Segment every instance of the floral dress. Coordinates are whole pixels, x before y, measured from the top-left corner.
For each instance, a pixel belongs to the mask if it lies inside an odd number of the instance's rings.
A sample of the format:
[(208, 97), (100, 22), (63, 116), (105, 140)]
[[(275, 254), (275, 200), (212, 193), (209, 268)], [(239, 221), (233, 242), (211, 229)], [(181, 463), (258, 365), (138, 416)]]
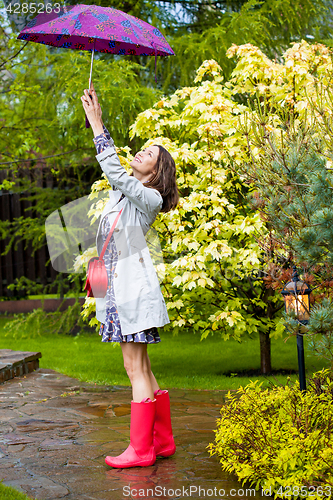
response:
[[(120, 323), (114, 293), (114, 276), (115, 270), (118, 260), (118, 254), (113, 234), (104, 255), (105, 265), (109, 278), (106, 300), (106, 319), (105, 324), (101, 324), (99, 333), (102, 337), (102, 342), (124, 342), (151, 343), (157, 343), (161, 341), (156, 326), (139, 332), (127, 335), (122, 335)], [(104, 132), (93, 139), (95, 144), (96, 148), (98, 154), (105, 150), (110, 145), (108, 141), (110, 137), (109, 133), (103, 124)], [(102, 237), (104, 243), (111, 229), (111, 226), (107, 214), (103, 219), (101, 227)], [(118, 203), (125, 197), (123, 193)]]

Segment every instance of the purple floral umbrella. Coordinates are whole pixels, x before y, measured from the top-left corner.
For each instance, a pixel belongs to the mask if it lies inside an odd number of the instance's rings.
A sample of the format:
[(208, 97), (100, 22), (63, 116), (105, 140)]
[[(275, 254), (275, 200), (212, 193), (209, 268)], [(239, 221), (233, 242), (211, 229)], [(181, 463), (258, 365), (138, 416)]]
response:
[[(158, 29), (135, 17), (111, 7), (102, 7), (91, 5), (78, 4), (73, 6), (58, 7), (50, 12), (41, 13), (31, 20), (18, 36), (20, 39), (57, 47), (91, 51), (92, 55), (89, 82), (89, 90), (91, 85), (91, 81), (94, 51), (122, 55), (154, 55), (156, 68), (156, 56), (167, 56), (175, 54)], [(86, 118), (86, 127), (89, 123)]]

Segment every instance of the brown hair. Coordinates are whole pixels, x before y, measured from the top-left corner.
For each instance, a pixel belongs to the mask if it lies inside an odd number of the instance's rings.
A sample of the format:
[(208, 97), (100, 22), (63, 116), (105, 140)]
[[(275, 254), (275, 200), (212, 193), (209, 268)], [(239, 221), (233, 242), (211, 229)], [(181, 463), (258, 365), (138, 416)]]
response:
[(158, 190), (162, 196), (163, 202), (161, 212), (167, 212), (175, 208), (179, 201), (179, 195), (176, 180), (176, 168), (175, 163), (171, 155), (163, 146), (157, 145), (159, 152), (155, 167), (156, 172), (152, 178), (147, 182), (144, 183), (145, 186)]

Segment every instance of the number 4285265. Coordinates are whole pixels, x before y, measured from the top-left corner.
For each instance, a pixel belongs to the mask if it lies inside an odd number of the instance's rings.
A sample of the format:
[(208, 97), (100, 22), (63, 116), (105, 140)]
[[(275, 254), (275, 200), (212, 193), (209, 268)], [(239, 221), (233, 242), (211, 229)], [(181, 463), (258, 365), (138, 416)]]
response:
[(49, 3), (45, 5), (44, 3), (13, 3), (15, 4), (10, 3), (6, 8), (6, 11), (11, 14), (17, 14), (40, 13), (45, 12), (49, 13), (53, 11), (53, 12), (58, 13), (60, 12), (60, 4), (56, 2), (53, 6)]

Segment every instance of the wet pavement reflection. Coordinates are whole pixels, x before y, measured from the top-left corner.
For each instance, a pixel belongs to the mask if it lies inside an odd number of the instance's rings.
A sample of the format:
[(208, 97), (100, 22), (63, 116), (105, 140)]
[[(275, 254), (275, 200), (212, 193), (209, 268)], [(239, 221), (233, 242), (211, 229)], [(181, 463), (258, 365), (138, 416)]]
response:
[(144, 468), (116, 469), (109, 468), (104, 461), (105, 455), (116, 455), (125, 450), (129, 442), (131, 388), (112, 386), (94, 386), (60, 374), (51, 370), (41, 369), (33, 373), (6, 382), (0, 386), (0, 480), (34, 498), (45, 500), (57, 499), (76, 500), (162, 499), (195, 498), (232, 499), (265, 498), (260, 491), (255, 491), (248, 485), (243, 487), (235, 476), (222, 472), (217, 457), (209, 457), (206, 447), (213, 440), (219, 411), (224, 401), (225, 391), (205, 391), (170, 389), (172, 422), (177, 450), (174, 456), (164, 459), (159, 457), (154, 466)]

